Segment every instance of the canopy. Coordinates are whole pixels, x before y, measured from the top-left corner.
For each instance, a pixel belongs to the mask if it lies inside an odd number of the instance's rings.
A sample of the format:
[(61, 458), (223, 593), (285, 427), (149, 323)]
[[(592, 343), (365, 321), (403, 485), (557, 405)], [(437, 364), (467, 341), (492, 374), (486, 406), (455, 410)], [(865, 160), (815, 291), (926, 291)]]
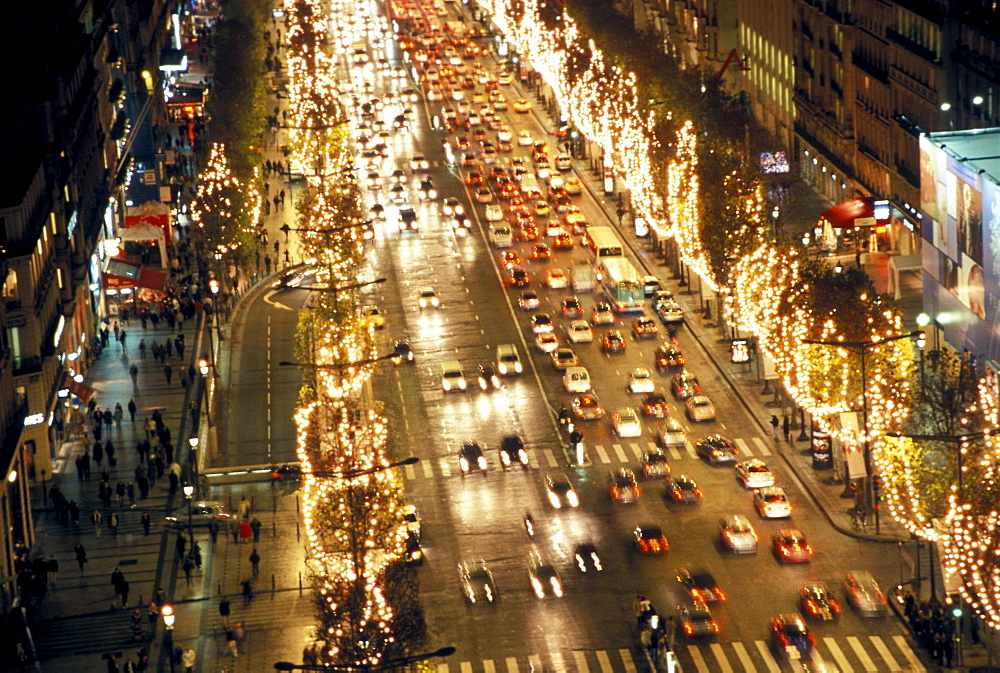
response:
[[(826, 220), (835, 228), (849, 228), (866, 224), (874, 224), (874, 218), (875, 214), (873, 200), (868, 198), (855, 198), (843, 202), (821, 213), (820, 217)], [(870, 218), (868, 222), (862, 223), (854, 221), (860, 218)]]

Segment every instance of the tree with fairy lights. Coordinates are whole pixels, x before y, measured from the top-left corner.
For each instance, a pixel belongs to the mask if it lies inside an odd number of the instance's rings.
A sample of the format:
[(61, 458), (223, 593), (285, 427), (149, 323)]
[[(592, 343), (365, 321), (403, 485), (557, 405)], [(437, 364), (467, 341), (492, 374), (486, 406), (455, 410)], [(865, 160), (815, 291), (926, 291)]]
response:
[(208, 249), (213, 250), (221, 246), (239, 245), (245, 241), (245, 233), (252, 230), (260, 211), (259, 191), (247, 189), (231, 171), (227, 161), (225, 147), (222, 143), (213, 143), (207, 164), (198, 176), (198, 186), (195, 198), (191, 205), (191, 217), (201, 232)]

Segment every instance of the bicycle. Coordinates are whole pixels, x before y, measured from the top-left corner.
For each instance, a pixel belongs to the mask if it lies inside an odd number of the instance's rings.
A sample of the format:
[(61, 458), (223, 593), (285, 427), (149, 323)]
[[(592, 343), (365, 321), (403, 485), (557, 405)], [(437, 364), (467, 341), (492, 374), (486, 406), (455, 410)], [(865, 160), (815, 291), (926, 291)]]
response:
[(867, 532), (867, 514), (864, 509), (853, 508), (850, 510), (852, 530)]

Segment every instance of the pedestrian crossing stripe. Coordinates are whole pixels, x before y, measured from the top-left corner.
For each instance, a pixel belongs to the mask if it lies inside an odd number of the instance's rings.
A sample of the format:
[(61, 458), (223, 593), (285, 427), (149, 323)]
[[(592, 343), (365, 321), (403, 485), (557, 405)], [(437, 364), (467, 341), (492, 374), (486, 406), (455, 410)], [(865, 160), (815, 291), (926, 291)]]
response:
[(759, 437), (753, 437), (752, 439), (762, 455), (766, 456), (770, 456), (772, 453), (765, 442)]
[(612, 448), (617, 456), (621, 462), (629, 462), (629, 457), (625, 453), (623, 447), (619, 444), (612, 444)]
[(754, 455), (753, 454), (749, 446), (745, 440), (741, 438), (736, 438), (734, 441), (741, 455), (749, 457)]
[(691, 458), (695, 459), (699, 458), (692, 443), (687, 439), (684, 444), (686, 452)]
[[(484, 659), (479, 665), (471, 661), (464, 661), (457, 664), (442, 663), (437, 665), (437, 673), (522, 673), (522, 671), (537, 673), (548, 671), (552, 673), (637, 673), (638, 669), (631, 650), (627, 649), (611, 650), (576, 650), (566, 653), (556, 651), (544, 655), (532, 654), (521, 658), (509, 656), (502, 659)], [(643, 667), (644, 671), (646, 667), (645, 661)]]

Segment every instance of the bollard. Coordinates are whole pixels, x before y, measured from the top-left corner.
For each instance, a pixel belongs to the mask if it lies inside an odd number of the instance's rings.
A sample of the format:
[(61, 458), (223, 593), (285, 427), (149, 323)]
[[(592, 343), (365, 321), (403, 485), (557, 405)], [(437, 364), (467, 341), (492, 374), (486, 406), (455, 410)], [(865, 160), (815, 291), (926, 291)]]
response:
[(272, 596), (273, 596), (276, 590), (276, 581), (275, 576), (272, 572), (271, 579), (271, 588)]
[(275, 537), (277, 536), (276, 529), (276, 522), (273, 518), (272, 521), (272, 536)]
[(223, 595), (221, 584), (221, 582), (219, 583), (217, 583), (217, 594), (221, 596), (222, 595)]
[(278, 504), (277, 495), (273, 493), (272, 498), (273, 502), (272, 513), (276, 513), (278, 508)]
[(303, 587), (302, 580), (302, 574), (300, 570), (298, 573), (298, 587), (300, 596), (301, 596)]
[(296, 510), (297, 514), (301, 514), (300, 503), (300, 499), (298, 494), (297, 493), (295, 497), (296, 501)]
[(300, 523), (298, 519), (296, 519), (296, 537), (298, 543), (300, 540)]

